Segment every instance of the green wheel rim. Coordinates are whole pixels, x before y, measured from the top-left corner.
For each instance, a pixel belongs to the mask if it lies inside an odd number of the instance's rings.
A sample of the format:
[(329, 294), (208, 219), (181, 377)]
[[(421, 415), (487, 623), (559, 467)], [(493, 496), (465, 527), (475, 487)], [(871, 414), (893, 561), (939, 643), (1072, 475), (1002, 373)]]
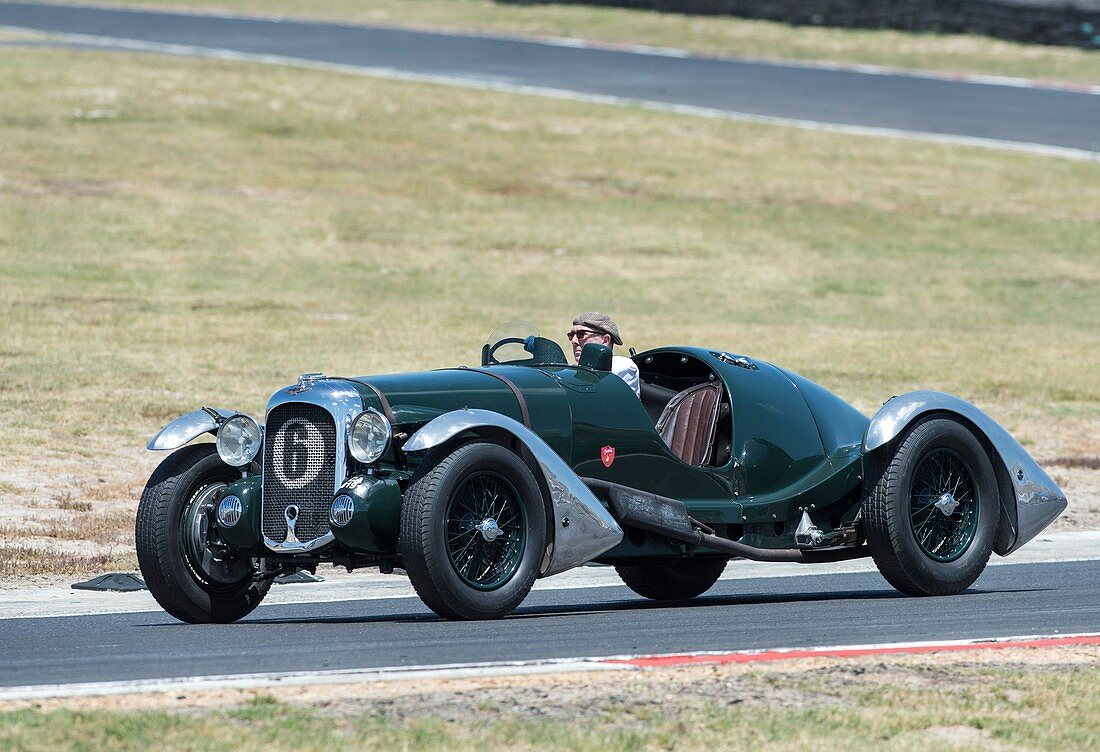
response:
[(913, 535), (920, 549), (930, 558), (939, 562), (950, 562), (962, 556), (972, 543), (977, 527), (979, 512), (978, 490), (966, 462), (954, 451), (944, 448), (933, 450), (922, 457), (912, 475), (909, 497), (909, 514)]
[(448, 558), (454, 570), (464, 583), (478, 590), (495, 590), (508, 582), (519, 569), (526, 543), (526, 518), (519, 494), (513, 484), (502, 475), (491, 471), (478, 471), (464, 478), (449, 499), (446, 512), (446, 546)]

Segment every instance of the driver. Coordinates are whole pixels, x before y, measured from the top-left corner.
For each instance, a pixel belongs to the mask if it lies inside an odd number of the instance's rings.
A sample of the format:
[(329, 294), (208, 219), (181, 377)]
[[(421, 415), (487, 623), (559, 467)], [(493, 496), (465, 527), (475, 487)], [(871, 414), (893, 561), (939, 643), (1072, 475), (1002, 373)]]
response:
[[(623, 345), (617, 325), (607, 314), (599, 312), (588, 312), (576, 317), (573, 321), (573, 326), (566, 336), (572, 346), (575, 361), (579, 362), (584, 345), (592, 343), (602, 344), (611, 349), (616, 345)], [(636, 395), (640, 397), (639, 369), (630, 358), (613, 355), (611, 370), (631, 387)]]

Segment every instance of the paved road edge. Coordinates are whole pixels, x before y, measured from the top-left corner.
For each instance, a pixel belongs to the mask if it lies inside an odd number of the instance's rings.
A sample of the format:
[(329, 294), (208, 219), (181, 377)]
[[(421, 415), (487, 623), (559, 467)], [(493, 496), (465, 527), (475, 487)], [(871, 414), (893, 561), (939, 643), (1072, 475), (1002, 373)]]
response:
[(947, 641), (751, 650), (673, 654), (628, 655), (521, 661), (397, 667), (364, 670), (350, 669), (319, 671), (278, 672), (146, 680), (19, 686), (0, 689), (0, 703), (20, 701), (173, 692), (197, 692), (228, 689), (258, 689), (279, 686), (311, 686), (410, 681), (638, 670), (687, 665), (765, 662), (819, 658), (845, 658), (878, 655), (921, 654), (1015, 648), (1035, 648), (1100, 645), (1100, 632), (1065, 635), (1034, 635)]
[[(675, 114), (846, 135), (920, 141), (933, 144), (982, 148), (1086, 162), (1100, 162), (1100, 152), (1065, 146), (877, 126), (869, 126), (776, 116), (605, 94), (592, 94), (569, 89), (510, 83), (472, 77), (417, 73), (391, 68), (328, 63), (281, 55), (240, 52), (221, 48), (145, 41), (132, 39), (46, 31), (61, 46), (84, 46), (101, 49), (272, 64), (359, 75), (376, 78), (458, 87), (603, 105), (634, 107)], [(43, 31), (33, 27), (0, 25), (0, 31)]]

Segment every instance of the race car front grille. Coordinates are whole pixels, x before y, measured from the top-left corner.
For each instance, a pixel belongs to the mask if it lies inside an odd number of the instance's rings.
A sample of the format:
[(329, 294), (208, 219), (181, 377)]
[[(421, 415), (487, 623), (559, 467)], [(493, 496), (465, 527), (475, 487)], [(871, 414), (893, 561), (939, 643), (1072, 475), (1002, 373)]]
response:
[(268, 538), (278, 543), (286, 542), (288, 533), (287, 510), (292, 504), (297, 507), (294, 529), (296, 539), (304, 544), (329, 532), (328, 511), (335, 487), (337, 446), (335, 424), (329, 412), (318, 406), (305, 403), (286, 403), (272, 409), (268, 417), (264, 451), (262, 515), (262, 532)]

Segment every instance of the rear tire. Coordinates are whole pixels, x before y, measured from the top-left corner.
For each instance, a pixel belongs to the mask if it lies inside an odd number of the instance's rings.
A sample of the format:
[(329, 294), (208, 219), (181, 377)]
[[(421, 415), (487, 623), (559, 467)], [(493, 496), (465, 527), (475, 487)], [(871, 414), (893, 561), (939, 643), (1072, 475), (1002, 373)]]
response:
[(428, 607), (444, 618), (472, 620), (501, 618), (515, 609), (531, 590), (546, 543), (546, 515), (541, 493), (531, 470), (514, 452), (493, 442), (466, 443), (430, 466), (408, 487), (402, 509), (399, 547), (403, 564), (417, 593)]
[(727, 563), (726, 559), (693, 559), (689, 558), (663, 563), (616, 564), (615, 569), (625, 584), (638, 595), (655, 600), (682, 600), (694, 598), (706, 592), (717, 582)]
[(198, 444), (180, 448), (161, 463), (148, 481), (139, 505), (135, 527), (135, 542), (140, 570), (153, 597), (171, 616), (188, 623), (230, 623), (242, 618), (257, 607), (270, 588), (271, 580), (258, 580), (251, 558), (228, 558), (208, 545), (213, 526), (213, 498), (219, 489), (240, 478), (240, 471), (222, 463), (213, 444)]
[(893, 452), (867, 471), (861, 510), (868, 544), (879, 571), (898, 591), (910, 595), (947, 595), (962, 592), (978, 578), (989, 560), (999, 521), (1000, 505), (995, 472), (986, 451), (970, 429), (955, 419), (934, 417), (914, 425), (901, 436)]

